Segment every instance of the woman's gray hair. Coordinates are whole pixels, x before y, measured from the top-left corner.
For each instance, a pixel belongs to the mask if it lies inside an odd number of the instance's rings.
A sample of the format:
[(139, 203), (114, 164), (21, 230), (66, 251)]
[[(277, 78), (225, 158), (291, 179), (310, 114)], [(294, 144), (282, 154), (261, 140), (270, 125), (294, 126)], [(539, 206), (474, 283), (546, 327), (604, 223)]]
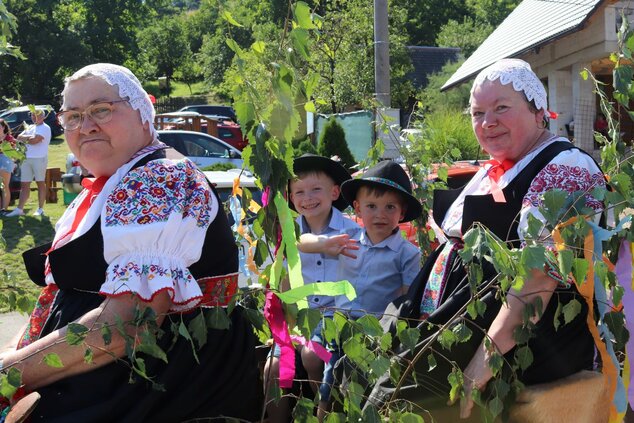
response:
[(67, 89), (70, 83), (77, 80), (95, 77), (102, 79), (110, 85), (117, 85), (120, 98), (127, 100), (131, 107), (139, 112), (143, 124), (147, 123), (151, 132), (154, 142), (158, 141), (158, 135), (154, 127), (155, 109), (147, 93), (143, 88), (139, 80), (130, 70), (125, 67), (113, 64), (105, 63), (98, 63), (83, 67), (65, 80), (65, 86), (62, 95), (65, 95)]

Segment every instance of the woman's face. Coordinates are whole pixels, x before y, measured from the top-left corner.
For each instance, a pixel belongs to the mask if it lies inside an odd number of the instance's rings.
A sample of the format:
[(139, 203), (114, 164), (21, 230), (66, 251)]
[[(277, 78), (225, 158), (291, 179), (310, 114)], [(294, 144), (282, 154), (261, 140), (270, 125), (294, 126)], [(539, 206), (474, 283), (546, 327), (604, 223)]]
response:
[[(149, 129), (142, 124), (139, 113), (126, 102), (120, 102), (113, 105), (112, 119), (107, 123), (98, 125), (85, 115), (80, 127), (75, 130), (64, 132), (70, 149), (82, 165), (90, 171), (95, 177), (110, 176), (121, 166), (127, 162), (138, 151), (151, 143), (152, 137)], [(66, 88), (64, 94), (63, 110), (74, 110), (82, 112), (89, 106), (96, 103), (120, 100), (117, 88), (96, 77), (71, 81)]]
[(487, 80), (473, 90), (470, 100), (470, 109), (473, 129), (481, 147), (496, 160), (501, 161), (508, 159), (516, 162), (532, 150), (544, 130), (541, 124), (544, 114), (543, 109), (535, 113), (529, 109), (529, 105), (522, 93), (514, 90), (511, 84), (503, 85), (497, 80), (493, 81)]

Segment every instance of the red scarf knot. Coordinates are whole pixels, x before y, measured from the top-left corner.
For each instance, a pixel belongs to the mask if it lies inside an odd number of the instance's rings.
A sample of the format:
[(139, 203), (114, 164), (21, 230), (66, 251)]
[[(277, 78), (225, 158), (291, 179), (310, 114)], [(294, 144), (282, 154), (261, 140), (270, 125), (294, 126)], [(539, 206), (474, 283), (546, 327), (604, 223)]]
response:
[(502, 175), (507, 171), (512, 168), (515, 164), (513, 160), (506, 159), (500, 163), (500, 162), (494, 159), (492, 159), (485, 162), (485, 165), (490, 163), (491, 167), (487, 171), (488, 177), (497, 183)]

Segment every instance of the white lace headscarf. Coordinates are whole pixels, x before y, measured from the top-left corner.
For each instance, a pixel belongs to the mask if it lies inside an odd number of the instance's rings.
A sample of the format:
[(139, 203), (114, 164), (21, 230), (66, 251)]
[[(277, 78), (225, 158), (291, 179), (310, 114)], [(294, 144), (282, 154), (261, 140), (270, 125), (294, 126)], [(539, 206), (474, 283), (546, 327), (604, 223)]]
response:
[(532, 101), (538, 110), (544, 110), (546, 118), (551, 116), (547, 108), (547, 94), (543, 85), (528, 63), (520, 59), (501, 59), (483, 70), (478, 74), (472, 86), (471, 93), (479, 86), (487, 80), (494, 81), (498, 78), (502, 85), (512, 84), (513, 90), (524, 93), (529, 102)]
[(143, 88), (139, 80), (130, 70), (125, 67), (113, 64), (105, 63), (99, 63), (86, 66), (77, 71), (71, 76), (65, 79), (65, 83), (64, 94), (69, 84), (73, 81), (90, 77), (97, 77), (105, 81), (110, 85), (117, 85), (119, 92), (120, 99), (126, 99), (132, 108), (139, 112), (143, 124), (148, 124), (153, 138), (153, 143), (158, 143), (158, 135), (154, 127), (155, 109), (147, 93)]

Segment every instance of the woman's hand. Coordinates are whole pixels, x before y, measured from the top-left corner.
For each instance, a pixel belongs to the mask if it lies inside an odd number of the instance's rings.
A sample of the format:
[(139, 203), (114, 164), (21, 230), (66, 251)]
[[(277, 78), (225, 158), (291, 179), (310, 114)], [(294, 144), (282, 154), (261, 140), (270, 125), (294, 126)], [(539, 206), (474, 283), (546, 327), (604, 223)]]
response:
[(465, 419), (470, 417), (474, 404), (472, 397), (472, 391), (476, 389), (481, 391), (484, 390), (488, 382), (492, 377), (492, 373), (488, 363), (490, 355), (483, 342), (466, 368), (463, 373), (464, 383), (464, 397), (461, 398), (460, 405), (460, 418)]

